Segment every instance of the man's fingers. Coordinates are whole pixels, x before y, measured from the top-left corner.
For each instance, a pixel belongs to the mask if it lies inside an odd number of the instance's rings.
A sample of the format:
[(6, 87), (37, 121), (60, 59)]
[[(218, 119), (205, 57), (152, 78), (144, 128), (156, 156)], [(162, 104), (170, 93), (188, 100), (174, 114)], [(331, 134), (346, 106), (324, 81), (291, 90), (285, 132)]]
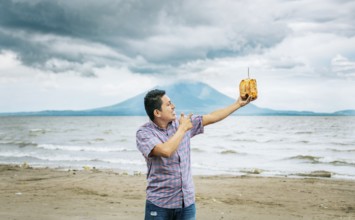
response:
[(193, 114), (194, 113), (190, 113), (188, 116), (189, 119), (191, 119), (191, 118)]

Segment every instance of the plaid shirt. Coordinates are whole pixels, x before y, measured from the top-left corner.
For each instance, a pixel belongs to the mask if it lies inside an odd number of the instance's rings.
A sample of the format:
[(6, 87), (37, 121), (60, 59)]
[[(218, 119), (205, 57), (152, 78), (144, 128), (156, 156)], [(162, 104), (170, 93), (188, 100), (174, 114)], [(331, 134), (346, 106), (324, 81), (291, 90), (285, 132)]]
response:
[(181, 208), (183, 203), (185, 207), (187, 207), (195, 202), (195, 194), (191, 171), (190, 148), (190, 138), (198, 134), (203, 133), (202, 116), (192, 116), (191, 120), (193, 125), (192, 129), (186, 132), (178, 148), (171, 157), (167, 158), (162, 157), (150, 156), (149, 155), (153, 148), (158, 144), (168, 141), (176, 132), (180, 123), (177, 119), (168, 125), (167, 129), (159, 128), (156, 124), (151, 121), (145, 124), (139, 128), (136, 135), (137, 147), (144, 157), (147, 163), (148, 172), (147, 173), (147, 200), (160, 207), (165, 208)]

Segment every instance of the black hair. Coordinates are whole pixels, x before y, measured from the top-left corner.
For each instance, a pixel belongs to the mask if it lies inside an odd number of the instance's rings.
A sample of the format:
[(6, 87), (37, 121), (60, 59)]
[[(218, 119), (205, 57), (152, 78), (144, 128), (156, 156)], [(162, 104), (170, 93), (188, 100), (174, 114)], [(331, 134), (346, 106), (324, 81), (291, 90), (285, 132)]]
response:
[(165, 95), (165, 91), (163, 90), (156, 89), (149, 91), (146, 95), (144, 99), (144, 104), (146, 112), (152, 122), (154, 119), (154, 110), (157, 109), (161, 111), (162, 102), (161, 98)]

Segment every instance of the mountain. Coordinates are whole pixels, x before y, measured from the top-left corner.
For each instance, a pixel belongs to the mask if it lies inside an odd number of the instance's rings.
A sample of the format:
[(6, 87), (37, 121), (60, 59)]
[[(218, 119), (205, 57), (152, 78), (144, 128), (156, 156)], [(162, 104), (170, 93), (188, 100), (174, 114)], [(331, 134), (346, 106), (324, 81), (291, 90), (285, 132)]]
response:
[(354, 116), (355, 114), (355, 110), (344, 110), (335, 112), (333, 113), (337, 115), (348, 116)]
[[(164, 90), (176, 107), (176, 113), (184, 112), (186, 114), (190, 113), (199, 114), (206, 114), (231, 104), (236, 101), (235, 100), (219, 92), (206, 84), (199, 82), (181, 82), (163, 87), (157, 87), (155, 88)], [(106, 107), (88, 110), (92, 112), (96, 112), (105, 113), (109, 115), (113, 114), (124, 115), (146, 115), (143, 102), (146, 92), (145, 92), (118, 104)], [(252, 104), (250, 104), (238, 112), (239, 114), (248, 115), (252, 115), (272, 112), (272, 110), (259, 108)]]
[[(186, 114), (190, 113), (199, 114), (206, 114), (229, 105), (236, 101), (235, 100), (223, 94), (206, 84), (199, 82), (180, 82), (168, 86), (156, 87), (156, 88), (165, 90), (168, 95), (176, 107), (177, 114), (183, 112)], [(146, 92), (145, 92), (114, 105), (104, 107), (85, 110), (75, 111), (70, 110), (62, 111), (52, 111), (29, 112), (7, 113), (0, 113), (0, 116), (82, 116), (141, 116), (146, 115), (143, 102)], [(355, 110), (346, 110), (333, 113), (318, 113), (307, 111), (281, 111), (257, 107), (252, 103), (238, 110), (234, 115), (296, 115), (303, 116), (340, 115), (344, 116), (351, 115), (355, 115)]]

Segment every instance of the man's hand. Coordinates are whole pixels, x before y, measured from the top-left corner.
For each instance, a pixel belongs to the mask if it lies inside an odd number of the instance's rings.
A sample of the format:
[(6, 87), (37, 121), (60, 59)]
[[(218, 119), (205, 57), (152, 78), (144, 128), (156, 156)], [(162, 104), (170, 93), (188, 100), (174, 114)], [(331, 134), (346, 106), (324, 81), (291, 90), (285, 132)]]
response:
[(240, 106), (241, 107), (242, 107), (250, 103), (251, 101), (251, 96), (249, 96), (246, 100), (242, 100), (242, 99), (240, 96), (237, 101), (237, 102)]
[(192, 121), (191, 123), (191, 118), (193, 114), (191, 113), (187, 116), (189, 117), (185, 117), (183, 112), (182, 114), (181, 112), (181, 116), (179, 122), (179, 127), (181, 127), (185, 132), (191, 129), (192, 127), (193, 129)]
[(192, 114), (189, 114), (186, 118), (182, 112), (180, 119), (179, 120), (179, 127), (175, 134), (167, 141), (163, 143), (157, 144), (153, 149), (150, 154), (150, 156), (161, 156), (167, 158), (171, 157), (176, 150), (177, 150), (187, 131), (194, 127), (193, 126), (191, 120)]

